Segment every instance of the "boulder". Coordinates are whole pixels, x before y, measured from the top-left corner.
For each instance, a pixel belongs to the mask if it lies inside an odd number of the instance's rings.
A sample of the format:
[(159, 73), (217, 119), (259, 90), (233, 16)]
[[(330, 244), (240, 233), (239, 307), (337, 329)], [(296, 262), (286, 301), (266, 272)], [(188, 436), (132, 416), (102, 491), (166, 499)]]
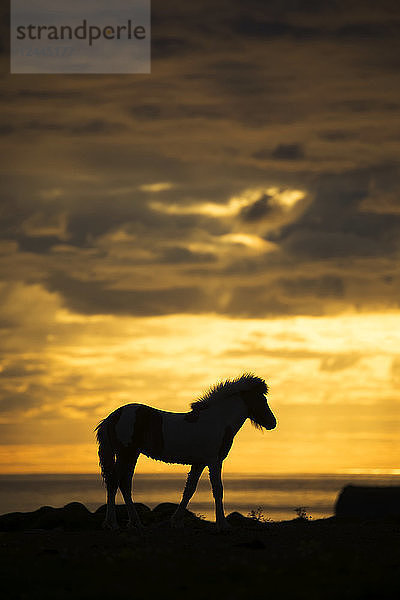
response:
[[(156, 522), (167, 520), (171, 517), (178, 507), (176, 503), (165, 502), (161, 503), (154, 507), (153, 511), (153, 517)], [(195, 514), (187, 509), (185, 509), (183, 517), (186, 522), (187, 520), (194, 521), (201, 521), (201, 518), (196, 516)]]
[[(143, 524), (147, 524), (153, 521), (152, 515), (152, 511), (149, 507), (142, 503), (134, 503), (137, 512)], [(116, 512), (117, 520), (120, 526), (125, 526), (128, 520), (128, 514), (127, 509), (125, 504), (116, 504)], [(106, 512), (106, 504), (102, 504), (95, 512), (94, 515), (94, 519), (97, 525), (101, 526), (104, 520)]]
[(44, 506), (34, 511), (24, 513), (20, 512), (10, 513), (0, 516), (0, 531), (44, 530), (49, 530), (58, 528), (71, 531), (87, 530), (96, 528), (96, 522), (92, 514), (83, 504), (76, 502), (68, 504), (62, 508), (56, 508), (48, 506)]
[(400, 486), (383, 487), (371, 486), (361, 486), (349, 485), (344, 487), (338, 497), (335, 507), (335, 515), (338, 517), (361, 518), (400, 518)]

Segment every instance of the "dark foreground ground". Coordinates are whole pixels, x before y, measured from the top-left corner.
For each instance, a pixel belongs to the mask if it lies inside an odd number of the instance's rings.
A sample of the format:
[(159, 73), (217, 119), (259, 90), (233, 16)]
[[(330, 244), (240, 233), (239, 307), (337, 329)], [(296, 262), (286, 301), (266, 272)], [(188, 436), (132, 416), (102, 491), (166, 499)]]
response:
[[(232, 529), (226, 534), (216, 534), (213, 524), (188, 514), (185, 529), (171, 530), (167, 518), (175, 506), (167, 504), (160, 505), (152, 511), (143, 505), (138, 506), (147, 525), (143, 535), (122, 528), (119, 532), (102, 531), (101, 526), (104, 508), (92, 514), (81, 504), (73, 503), (62, 509), (43, 508), (33, 513), (16, 513), (0, 517), (0, 585), (4, 600), (23, 599), (111, 599), (204, 599), (222, 598), (232, 600), (245, 598), (300, 599), (321, 599), (394, 600), (400, 598), (400, 519), (351, 520), (334, 517), (315, 521), (300, 518), (284, 522), (264, 522), (232, 513), (228, 518)], [(119, 518), (124, 522), (124, 513), (121, 507)]]

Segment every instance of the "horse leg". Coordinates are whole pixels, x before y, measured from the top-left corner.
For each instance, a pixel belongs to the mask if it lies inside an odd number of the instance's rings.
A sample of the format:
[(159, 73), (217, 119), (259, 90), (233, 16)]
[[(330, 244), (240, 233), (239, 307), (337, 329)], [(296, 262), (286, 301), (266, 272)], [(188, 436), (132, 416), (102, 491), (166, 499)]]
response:
[(225, 518), (224, 510), (223, 505), (223, 487), (221, 474), (222, 466), (222, 462), (220, 462), (209, 465), (209, 476), (212, 488), (212, 491), (215, 502), (215, 507), (216, 521), (217, 531), (221, 531), (226, 530), (230, 528)]
[(122, 458), (119, 467), (119, 486), (127, 508), (128, 514), (128, 527), (132, 527), (135, 526), (140, 529), (144, 529), (133, 502), (132, 497), (132, 480), (139, 453), (135, 453), (134, 456)]
[(117, 471), (115, 465), (114, 466), (112, 472), (108, 474), (106, 479), (107, 499), (106, 514), (105, 519), (103, 523), (103, 527), (109, 529), (114, 530), (118, 530), (118, 524), (116, 516), (115, 498), (118, 487), (118, 478)]
[(183, 527), (183, 522), (184, 510), (185, 510), (197, 487), (198, 482), (205, 465), (192, 465), (190, 471), (188, 475), (183, 494), (182, 499), (177, 509), (171, 518), (171, 527)]

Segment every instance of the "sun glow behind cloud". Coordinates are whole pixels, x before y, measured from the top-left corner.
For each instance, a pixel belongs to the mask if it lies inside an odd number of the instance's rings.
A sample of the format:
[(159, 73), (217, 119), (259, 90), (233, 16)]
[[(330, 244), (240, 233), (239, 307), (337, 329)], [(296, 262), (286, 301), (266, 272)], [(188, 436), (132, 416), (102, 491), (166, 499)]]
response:
[(192, 204), (188, 203), (183, 205), (170, 203), (164, 203), (157, 201), (153, 201), (150, 205), (154, 210), (170, 214), (203, 214), (212, 217), (218, 218), (235, 216), (243, 209), (249, 206), (261, 198), (266, 197), (270, 197), (271, 204), (282, 207), (287, 210), (291, 209), (301, 200), (306, 196), (304, 191), (293, 189), (282, 189), (275, 187), (258, 187), (244, 190), (241, 194), (233, 196), (225, 203), (201, 202), (197, 202)]

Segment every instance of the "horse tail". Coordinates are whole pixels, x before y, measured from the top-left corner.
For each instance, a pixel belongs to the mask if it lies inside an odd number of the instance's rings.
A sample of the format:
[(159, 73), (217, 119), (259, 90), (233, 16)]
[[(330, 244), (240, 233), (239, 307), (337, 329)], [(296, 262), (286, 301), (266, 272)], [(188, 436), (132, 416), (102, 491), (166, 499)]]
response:
[(120, 409), (118, 409), (99, 423), (99, 425), (95, 428), (98, 447), (99, 464), (101, 469), (101, 473), (104, 483), (107, 485), (114, 473), (114, 469), (116, 461), (116, 444), (115, 425), (118, 420)]

